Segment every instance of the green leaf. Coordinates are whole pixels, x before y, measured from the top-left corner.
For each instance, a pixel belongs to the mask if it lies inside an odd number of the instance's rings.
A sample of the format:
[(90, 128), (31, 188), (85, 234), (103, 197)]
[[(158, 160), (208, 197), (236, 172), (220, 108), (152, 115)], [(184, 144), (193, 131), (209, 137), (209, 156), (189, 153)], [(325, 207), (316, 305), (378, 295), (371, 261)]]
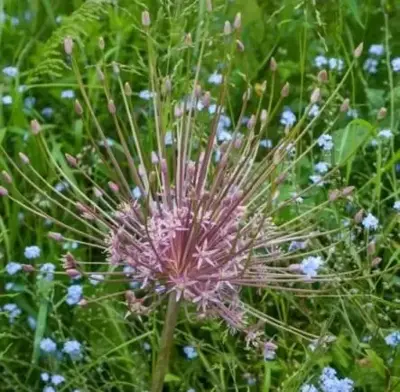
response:
[(373, 366), (373, 367), (382, 378), (385, 378), (386, 371), (383, 359), (374, 351), (372, 350), (366, 350), (366, 352), (370, 361)]
[(378, 109), (385, 106), (385, 100), (386, 102), (385, 94), (385, 90), (380, 89), (368, 88), (366, 90), (366, 94), (368, 102), (369, 105), (371, 109)]
[(177, 382), (181, 381), (181, 378), (177, 376), (170, 373), (169, 373), (165, 376), (165, 380), (163, 380), (167, 383), (168, 382)]
[(335, 147), (334, 158), (335, 156), (335, 163), (340, 166), (346, 163), (358, 150), (367, 140), (373, 133), (373, 129), (372, 125), (368, 122), (364, 120), (359, 119), (355, 119), (348, 124), (346, 128), (340, 129), (333, 134), (333, 139)]

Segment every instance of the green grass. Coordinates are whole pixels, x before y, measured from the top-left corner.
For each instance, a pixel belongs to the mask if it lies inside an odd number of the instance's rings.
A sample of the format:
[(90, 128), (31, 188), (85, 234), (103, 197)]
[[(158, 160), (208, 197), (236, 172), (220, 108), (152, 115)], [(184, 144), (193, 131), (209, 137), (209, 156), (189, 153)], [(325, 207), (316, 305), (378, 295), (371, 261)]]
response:
[[(53, 159), (69, 173), (83, 190), (89, 192), (89, 185), (70, 170), (63, 153), (83, 153), (95, 179), (102, 184), (113, 174), (106, 165), (96, 163), (96, 154), (85, 150), (94, 134), (94, 123), (86, 112), (80, 119), (74, 114), (73, 101), (60, 98), (61, 90), (79, 89), (62, 49), (62, 40), (67, 34), (74, 38), (79, 64), (92, 105), (109, 137), (117, 138), (96, 73), (98, 63), (111, 72), (113, 60), (120, 64), (121, 79), (131, 84), (134, 94), (129, 104), (146, 153), (154, 150), (153, 117), (145, 115), (152, 106), (138, 97), (139, 90), (150, 89), (147, 44), (143, 37), (140, 16), (143, 9), (149, 9), (152, 19), (150, 38), (157, 56), (160, 75), (172, 75), (174, 97), (184, 96), (190, 89), (204, 31), (209, 33), (199, 80), (217, 96), (218, 88), (207, 84), (208, 77), (228, 57), (221, 34), (225, 20), (232, 20), (237, 11), (243, 12), (241, 38), (246, 50), (233, 59), (227, 111), (232, 118), (238, 118), (245, 87), (254, 87), (266, 80), (273, 90), (261, 104), (268, 108), (270, 95), (276, 101), (285, 82), (290, 81), (290, 95), (278, 109), (267, 136), (276, 144), (283, 132), (279, 117), (284, 106), (290, 107), (300, 119), (316, 81), (317, 68), (312, 63), (319, 53), (344, 59), (344, 73), (329, 72), (329, 80), (323, 90), (327, 97), (338, 88), (338, 93), (319, 122), (309, 128), (305, 137), (312, 142), (328, 128), (336, 146), (329, 163), (341, 166), (332, 176), (332, 188), (356, 187), (350, 201), (329, 205), (312, 218), (330, 228), (348, 218), (353, 226), (354, 239), (348, 238), (327, 253), (340, 272), (359, 267), (361, 276), (334, 290), (309, 297), (268, 290), (245, 289), (242, 294), (249, 304), (289, 326), (321, 336), (327, 333), (336, 336), (335, 341), (311, 352), (307, 341), (284, 329), (265, 324), (266, 334), (278, 344), (277, 358), (266, 362), (258, 349), (247, 350), (242, 335), (231, 335), (220, 320), (202, 322), (182, 311), (179, 319), (171, 368), (166, 380), (166, 391), (270, 391), (297, 392), (302, 384), (316, 381), (323, 366), (332, 366), (344, 377), (354, 379), (356, 392), (400, 391), (400, 346), (392, 350), (383, 338), (400, 326), (399, 215), (393, 208), (394, 201), (400, 200), (399, 164), (400, 77), (391, 67), (390, 60), (400, 55), (400, 28), (397, 22), (400, 8), (396, 1), (355, 0), (215, 1), (213, 12), (206, 15), (205, 2), (180, 0), (175, 2), (148, 0), (28, 1), (0, 0), (0, 8), (9, 16), (0, 26), (1, 68), (11, 65), (19, 67), (18, 78), (10, 79), (1, 74), (0, 94), (13, 96), (13, 105), (0, 105), (0, 144), (17, 163), (19, 151), (28, 155), (33, 165), (52, 186), (61, 180), (29, 130), (29, 122), (36, 117), (41, 121)], [(95, 300), (116, 290), (107, 286), (85, 284), (85, 295), (95, 303), (81, 308), (69, 306), (64, 302), (69, 279), (59, 275), (50, 284), (28, 274), (10, 278), (3, 269), (10, 260), (25, 262), (24, 247), (37, 244), (43, 251), (36, 263), (51, 262), (61, 268), (62, 245), (48, 240), (47, 232), (56, 228), (6, 198), (0, 198), (0, 306), (13, 301), (23, 312), (11, 326), (4, 311), (0, 316), (0, 372), (3, 391), (42, 391), (45, 385), (40, 379), (40, 372), (60, 373), (67, 379), (56, 391), (147, 391), (159, 343), (165, 309), (160, 307), (149, 316), (128, 315), (123, 297)], [(68, 339), (76, 339), (84, 345), (84, 359), (80, 362), (43, 355), (39, 347), (41, 339), (50, 336), (60, 344)], [(313, 149), (292, 173), (280, 197), (284, 198), (309, 182), (308, 177), (321, 157)], [(0, 151), (0, 167), (16, 177), (20, 194), (38, 206), (45, 201), (44, 195), (20, 177)], [(329, 190), (321, 187), (295, 209), (285, 209), (279, 219), (285, 221), (326, 200)], [(380, 43), (386, 46), (377, 73), (372, 75), (362, 69), (369, 45)], [(381, 226), (374, 235), (368, 234), (352, 221), (354, 216), (361, 208), (378, 216)], [(75, 257), (93, 262), (102, 261), (103, 254), (81, 245), (73, 252)], [(340, 80), (352, 61), (351, 53), (360, 42), (364, 42), (364, 53), (341, 87)], [(347, 96), (360, 118), (353, 120), (335, 111)], [(384, 128), (392, 130), (395, 138), (374, 148), (369, 143)], [(62, 209), (52, 204), (46, 210), (63, 222), (72, 223)], [(189, 54), (183, 49), (183, 37), (188, 31), (193, 35), (193, 51)], [(195, 346), (199, 356), (191, 361), (184, 356), (183, 346)], [(279, 72), (273, 81), (269, 68), (271, 55), (277, 60)], [(116, 79), (110, 78), (110, 92), (116, 97), (120, 91)], [(377, 113), (382, 106), (389, 110), (386, 118), (378, 122)], [(37, 320), (36, 330), (31, 330), (26, 322), (29, 315)], [(54, 115), (48, 119), (41, 112), (44, 107), (53, 107)], [(36, 97), (35, 105), (28, 109), (24, 103), (26, 97)], [(103, 52), (97, 47), (100, 35), (105, 38), (106, 46)], [(246, 114), (257, 110), (257, 99), (253, 99)], [(248, 385), (247, 373), (256, 378), (256, 385)], [(19, 17), (20, 25), (12, 26), (10, 16)], [(16, 284), (13, 291), (4, 290), (10, 280)], [(378, 256), (382, 260), (376, 269), (370, 266)], [(370, 241), (375, 241), (375, 252), (367, 252)], [(115, 149), (121, 158), (122, 146), (116, 142)], [(17, 89), (20, 85), (28, 86), (22, 95)], [(206, 121), (197, 132), (207, 132)], [(25, 11), (31, 11), (31, 20), (25, 20)], [(330, 243), (318, 244), (329, 248)]]

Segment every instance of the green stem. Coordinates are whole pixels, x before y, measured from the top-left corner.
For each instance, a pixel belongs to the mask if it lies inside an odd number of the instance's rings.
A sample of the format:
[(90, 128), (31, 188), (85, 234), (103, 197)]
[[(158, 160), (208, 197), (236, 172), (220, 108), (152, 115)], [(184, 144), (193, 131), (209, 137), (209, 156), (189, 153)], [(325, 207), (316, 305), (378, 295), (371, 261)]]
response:
[(164, 380), (167, 371), (172, 347), (173, 343), (173, 335), (177, 321), (178, 311), (179, 307), (179, 303), (176, 298), (176, 293), (172, 292), (169, 297), (166, 317), (164, 323), (162, 335), (161, 340), (160, 349), (155, 367), (154, 373), (153, 375), (151, 392), (161, 392), (163, 388)]

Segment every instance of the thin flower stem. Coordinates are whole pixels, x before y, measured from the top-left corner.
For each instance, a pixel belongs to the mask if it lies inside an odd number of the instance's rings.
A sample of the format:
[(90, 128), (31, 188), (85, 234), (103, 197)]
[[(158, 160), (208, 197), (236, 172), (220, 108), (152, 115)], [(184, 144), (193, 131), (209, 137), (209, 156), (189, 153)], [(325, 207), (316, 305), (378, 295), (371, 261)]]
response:
[(177, 320), (179, 307), (179, 303), (177, 300), (176, 293), (174, 290), (169, 296), (168, 306), (162, 334), (160, 348), (153, 376), (152, 383), (151, 392), (161, 392), (163, 388), (164, 380), (168, 367), (173, 341), (173, 336)]

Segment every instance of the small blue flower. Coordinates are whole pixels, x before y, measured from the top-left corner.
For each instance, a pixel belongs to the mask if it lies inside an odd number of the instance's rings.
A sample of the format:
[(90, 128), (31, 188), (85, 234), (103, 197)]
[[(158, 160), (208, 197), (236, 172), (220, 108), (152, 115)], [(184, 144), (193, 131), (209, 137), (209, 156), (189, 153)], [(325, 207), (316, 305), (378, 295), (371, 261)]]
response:
[(53, 374), (55, 375), (52, 375), (51, 379), (51, 383), (56, 386), (64, 382), (65, 380), (66, 379), (62, 376), (57, 374)]
[(5, 285), (5, 291), (11, 291), (15, 289), (15, 283), (11, 282), (7, 282)]
[(37, 329), (36, 328), (37, 322), (35, 318), (31, 316), (29, 316), (27, 320), (29, 327), (33, 330)]
[(48, 119), (52, 117), (54, 113), (54, 112), (53, 108), (49, 107), (46, 107), (42, 109), (41, 113), (43, 116), (44, 117)]
[(4, 95), (6, 96), (2, 96), (2, 101), (3, 105), (6, 105), (7, 106), (12, 104), (13, 100), (11, 96), (9, 95)]
[(8, 67), (3, 68), (3, 74), (11, 78), (13, 78), (17, 76), (19, 71), (17, 67), (10, 66), (6, 66)]
[(259, 146), (266, 148), (270, 148), (268, 149), (272, 148), (273, 145), (272, 140), (268, 139), (262, 139), (264, 140), (260, 140), (259, 144), (261, 145)]
[(51, 386), (46, 386), (43, 388), (43, 392), (56, 392), (56, 390)]
[(315, 66), (319, 68), (321, 68), (327, 65), (328, 64), (328, 60), (325, 56), (321, 55), (319, 55), (315, 57), (314, 62)]
[(143, 345), (143, 347), (145, 351), (149, 351), (151, 350), (151, 346), (148, 342), (144, 342)]
[(144, 100), (150, 100), (152, 97), (153, 99), (154, 93), (148, 90), (143, 90), (139, 92), (139, 97)]
[(32, 109), (34, 106), (36, 102), (36, 98), (34, 97), (26, 97), (24, 101), (24, 107), (27, 109)]
[(306, 384), (301, 387), (300, 392), (318, 392), (317, 388), (314, 385), (310, 384)]
[(379, 225), (379, 221), (375, 216), (370, 213), (368, 213), (368, 215), (362, 220), (362, 224), (366, 230), (373, 230), (373, 231), (377, 230)]
[(18, 17), (14, 17), (14, 16), (10, 18), (10, 23), (11, 21), (12, 26), (18, 26), (20, 23), (20, 21)]
[(89, 282), (94, 286), (98, 285), (100, 283), (104, 280), (104, 275), (100, 274), (92, 274), (91, 276), (90, 274)]
[(14, 262), (9, 262), (6, 266), (5, 268), (8, 275), (13, 275), (15, 274), (22, 269), (22, 265), (20, 263)]
[(3, 310), (4, 312), (8, 313), (8, 316), (10, 324), (13, 324), (16, 318), (21, 315), (22, 311), (21, 310), (16, 304), (12, 303), (9, 303), (4, 305)]
[(308, 278), (312, 278), (317, 276), (319, 270), (323, 263), (323, 261), (321, 257), (317, 256), (310, 256), (302, 260), (300, 265), (300, 269), (303, 274), (307, 275)]
[(317, 143), (324, 151), (328, 151), (332, 150), (333, 146), (333, 141), (332, 136), (327, 134), (323, 134), (318, 138)]
[(72, 286), (68, 287), (66, 302), (70, 305), (74, 305), (78, 303), (81, 299), (83, 293), (83, 289), (81, 285), (70, 285)]
[(394, 58), (391, 62), (392, 68), (394, 72), (400, 72), (400, 57), (396, 57), (398, 58)]
[(45, 338), (41, 340), (40, 344), (40, 348), (43, 352), (48, 353), (52, 353), (56, 352), (57, 348), (56, 343), (50, 338)]
[(185, 346), (183, 349), (183, 350), (186, 355), (187, 359), (191, 360), (196, 358), (198, 355), (197, 351), (196, 350), (193, 346)]
[(377, 56), (381, 56), (383, 55), (385, 50), (384, 51), (384, 46), (381, 44), (372, 44), (369, 48), (369, 54)]
[(386, 344), (393, 348), (396, 348), (399, 344), (400, 346), (400, 331), (395, 331), (385, 337), (385, 340)]
[(69, 355), (70, 359), (74, 361), (82, 358), (82, 354), (81, 343), (76, 340), (69, 340), (64, 343), (64, 345), (62, 351), (67, 354)]
[(41, 373), (41, 377), (40, 375), (42, 381), (44, 382), (48, 382), (50, 378), (50, 375), (46, 372)]
[(69, 89), (67, 90), (63, 90), (61, 93), (61, 98), (66, 99), (74, 99), (75, 97), (75, 92), (73, 90)]
[(40, 268), (40, 276), (45, 279), (49, 281), (52, 281), (54, 277), (54, 272), (56, 268), (54, 264), (50, 263), (44, 263)]
[(34, 259), (40, 257), (41, 251), (39, 247), (37, 246), (29, 246), (25, 248), (24, 252), (24, 256), (28, 259)]
[(210, 84), (219, 85), (222, 83), (223, 79), (223, 75), (218, 73), (219, 72), (215, 71), (209, 76), (208, 81)]
[(280, 122), (282, 125), (290, 127), (294, 125), (296, 121), (296, 117), (294, 113), (288, 108), (287, 108), (282, 112)]

